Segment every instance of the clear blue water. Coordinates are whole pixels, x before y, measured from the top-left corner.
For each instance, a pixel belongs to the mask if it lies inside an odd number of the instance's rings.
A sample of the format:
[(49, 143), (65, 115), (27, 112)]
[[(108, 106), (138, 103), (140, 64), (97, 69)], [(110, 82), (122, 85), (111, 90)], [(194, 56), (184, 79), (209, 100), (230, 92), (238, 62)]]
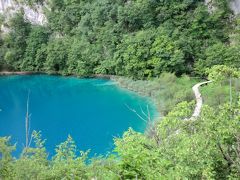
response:
[(17, 142), (17, 150), (14, 154), (18, 156), (23, 148), (25, 141), (25, 126), (26, 104), (28, 93), (30, 91), (30, 96), (29, 111), (31, 115), (30, 122), (30, 131), (34, 130), (41, 131), (43, 139), (46, 139), (46, 147), (50, 157), (54, 154), (56, 145), (66, 140), (67, 136), (71, 135), (75, 141), (79, 149), (84, 151), (91, 149), (90, 156), (104, 154), (113, 149), (113, 138), (122, 136), (123, 132), (130, 127), (137, 131), (143, 132), (146, 126), (145, 122), (141, 120), (131, 111), (126, 107), (129, 106), (141, 113), (141, 107), (145, 110), (148, 104), (152, 116), (156, 115), (156, 110), (152, 103), (147, 99), (139, 96), (129, 91), (120, 88), (110, 80), (96, 79), (80, 79), (72, 77), (66, 77), (43, 75), (28, 75), (24, 76), (0, 76), (0, 136), (10, 136), (13, 143)]

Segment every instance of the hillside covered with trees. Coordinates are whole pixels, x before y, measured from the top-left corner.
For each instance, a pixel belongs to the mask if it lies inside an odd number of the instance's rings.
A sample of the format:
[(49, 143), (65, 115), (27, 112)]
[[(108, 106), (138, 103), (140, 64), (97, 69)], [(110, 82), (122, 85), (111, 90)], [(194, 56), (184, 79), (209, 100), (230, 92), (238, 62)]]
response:
[[(160, 102), (159, 108), (164, 116), (153, 125), (149, 125), (144, 135), (131, 129), (124, 133), (123, 137), (114, 139), (115, 149), (107, 155), (91, 159), (87, 158), (88, 152), (81, 152), (70, 137), (56, 148), (56, 155), (49, 159), (40, 132), (33, 132), (34, 145), (24, 149), (20, 157), (16, 159), (11, 154), (15, 147), (10, 142), (10, 137), (0, 137), (0, 179), (240, 179), (240, 99), (239, 95), (240, 87), (239, 79), (240, 57), (240, 19), (230, 10), (227, 0), (214, 0), (214, 8), (210, 11), (203, 0), (65, 0), (25, 0), (30, 7), (33, 3), (47, 4), (45, 12), (48, 22), (45, 26), (33, 25), (24, 19), (23, 13), (19, 12), (7, 22), (1, 17), (0, 25), (4, 25), (10, 29), (9, 33), (1, 33), (0, 40), (0, 71), (24, 71), (39, 72), (86, 77), (98, 74), (122, 76), (118, 81), (128, 88), (130, 83), (133, 89)], [(214, 80), (212, 84), (202, 89), (205, 103), (200, 116), (194, 120), (190, 120), (195, 104), (192, 100), (191, 85), (202, 78), (207, 78)], [(141, 89), (143, 84), (147, 84), (148, 89)], [(193, 82), (189, 77), (198, 77)], [(131, 83), (127, 82), (125, 78), (131, 78)]]
[[(234, 19), (226, 0), (215, 0), (216, 11), (209, 12), (207, 7), (203, 1), (158, 1), (144, 0), (130, 1), (120, 0), (108, 1), (110, 0), (97, 1), (93, 0), (89, 1), (75, 0), (72, 1), (56, 0), (47, 1), (48, 8), (44, 9), (48, 20), (48, 24), (44, 26), (32, 25), (28, 22), (24, 21), (22, 13), (19, 13), (5, 24), (11, 30), (9, 34), (2, 34), (0, 43), (1, 47), (1, 67), (3, 70), (28, 71), (36, 71), (52, 73), (58, 73), (66, 75), (74, 74), (80, 76), (88, 76), (92, 74), (105, 74), (129, 76), (135, 79), (142, 79), (154, 77), (158, 77), (163, 71), (173, 72), (179, 75), (183, 74), (198, 75), (204, 76), (206, 68), (219, 64), (223, 64), (236, 67), (239, 67), (239, 34), (238, 19)], [(31, 4), (38, 1), (27, 1), (25, 2)]]

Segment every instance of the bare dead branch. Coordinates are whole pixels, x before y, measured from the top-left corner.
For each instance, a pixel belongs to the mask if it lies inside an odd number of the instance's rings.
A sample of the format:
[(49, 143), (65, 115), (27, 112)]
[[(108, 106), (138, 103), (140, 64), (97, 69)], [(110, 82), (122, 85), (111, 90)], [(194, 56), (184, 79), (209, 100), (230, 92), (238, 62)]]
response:
[(148, 121), (141, 116), (136, 110), (131, 108), (126, 104), (125, 105), (129, 110), (133, 112), (142, 120), (147, 123)]
[(29, 101), (30, 91), (28, 91), (27, 103), (26, 107), (26, 111), (25, 124), (25, 137), (26, 135), (25, 139), (26, 143), (25, 141), (26, 145), (25, 143), (25, 148), (27, 148), (29, 144), (29, 138), (28, 140), (29, 136), (29, 117), (30, 119), (29, 110)]
[(141, 111), (143, 115), (147, 118), (148, 118), (147, 114), (143, 111), (142, 107), (140, 106)]

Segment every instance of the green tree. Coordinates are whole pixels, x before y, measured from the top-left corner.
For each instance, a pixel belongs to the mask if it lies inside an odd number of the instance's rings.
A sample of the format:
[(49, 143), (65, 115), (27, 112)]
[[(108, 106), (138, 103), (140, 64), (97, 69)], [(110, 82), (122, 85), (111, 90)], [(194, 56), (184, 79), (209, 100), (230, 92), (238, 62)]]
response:
[(46, 28), (38, 26), (34, 26), (36, 27), (32, 27), (31, 31), (26, 41), (27, 46), (26, 49), (24, 56), (24, 60), (23, 58), (20, 68), (21, 66), (21, 70), (30, 71), (39, 71), (43, 65), (44, 61), (42, 61), (42, 62), (37, 59), (37, 53), (40, 48), (45, 44), (48, 42), (48, 38), (49, 34)]
[(232, 93), (232, 79), (235, 78), (239, 78), (240, 76), (240, 72), (237, 68), (233, 68), (223, 65), (217, 65), (208, 70), (209, 75), (208, 76), (209, 79), (214, 81), (221, 82), (226, 79), (229, 80), (229, 92), (230, 102), (230, 106), (232, 103), (232, 98), (233, 100)]
[(69, 49), (67, 65), (68, 66), (68, 70), (67, 68), (69, 74), (74, 74), (80, 76), (86, 76), (91, 74), (93, 69), (91, 62), (91, 60), (88, 56), (90, 52), (88, 51), (89, 45), (88, 43), (81, 41), (76, 38), (73, 41), (72, 45), (71, 43), (71, 48)]
[(177, 74), (181, 74), (185, 72), (184, 59), (184, 55), (180, 48), (178, 47), (176, 43), (171, 40), (171, 39), (164, 35), (160, 36), (158, 36), (155, 40), (152, 45), (151, 52), (152, 57), (151, 61), (151, 65), (154, 69), (154, 76), (159, 76), (163, 71), (172, 72), (176, 72)]
[(52, 73), (58, 73), (65, 74), (66, 68), (65, 70), (67, 59), (68, 59), (68, 55), (67, 51), (68, 47), (68, 42), (63, 38), (58, 38), (60, 39), (55, 39), (49, 42), (47, 48), (47, 56), (46, 61), (44, 64), (44, 68), (47, 72)]
[(34, 143), (35, 144), (31, 147), (24, 148), (22, 153), (21, 156), (18, 161), (13, 161), (12, 166), (13, 166), (12, 170), (14, 174), (14, 178), (12, 179), (44, 179), (43, 176), (44, 172), (46, 172), (48, 168), (47, 152), (44, 146), (45, 144), (45, 140), (43, 140), (42, 141), (40, 132), (33, 131), (32, 136)]
[(145, 77), (151, 77), (152, 75), (152, 69), (154, 68), (149, 65), (149, 60), (151, 56), (150, 52), (151, 46), (154, 40), (154, 34), (155, 34), (154, 30), (149, 30), (143, 31), (139, 31), (139, 32), (133, 35), (129, 35), (125, 36), (121, 44), (118, 45), (117, 50), (114, 56), (116, 63), (116, 74), (119, 75), (124, 75), (132, 77), (136, 79), (142, 79)]
[(209, 68), (210, 68), (216, 65), (225, 65), (231, 67), (239, 68), (240, 60), (240, 55), (239, 51), (240, 46), (234, 45), (226, 45), (223, 43), (219, 42), (210, 47), (206, 49), (206, 58), (204, 61), (203, 59), (197, 62), (196, 67), (197, 67), (197, 71), (201, 73), (201, 74), (205, 74), (206, 69)]
[(0, 177), (1, 179), (10, 178), (12, 177), (12, 169), (11, 162), (13, 159), (12, 154), (11, 156), (12, 151), (16, 150), (15, 149), (15, 146), (10, 145), (10, 137), (1, 137), (0, 140)]
[(80, 156), (78, 158), (77, 155), (77, 151), (75, 143), (71, 137), (72, 136), (68, 136), (67, 140), (59, 145), (56, 149), (56, 154), (53, 158), (52, 163), (52, 167), (48, 175), (48, 178), (53, 179), (59, 179), (63, 178), (70, 179), (77, 179), (75, 178), (83, 179), (87, 179), (86, 172), (86, 167), (85, 162), (87, 155), (87, 153), (81, 152)]
[(8, 48), (4, 58), (6, 62), (6, 64), (10, 66), (15, 70), (19, 70), (19, 69), (21, 62), (21, 61), (24, 57), (25, 50), (27, 45), (26, 42), (27, 37), (30, 31), (30, 23), (24, 21), (23, 15), (22, 13), (18, 13), (10, 20), (9, 24), (11, 29), (10, 33), (4, 38), (6, 45)]

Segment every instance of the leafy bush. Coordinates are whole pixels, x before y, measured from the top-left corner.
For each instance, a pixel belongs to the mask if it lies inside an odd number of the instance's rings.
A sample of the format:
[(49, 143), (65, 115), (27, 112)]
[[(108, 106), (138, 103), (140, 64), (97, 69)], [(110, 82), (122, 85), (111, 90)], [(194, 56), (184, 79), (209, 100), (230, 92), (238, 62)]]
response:
[(239, 148), (240, 140), (239, 115), (240, 109), (239, 102), (231, 105), (227, 104), (222, 105), (216, 108), (212, 108), (208, 106), (204, 107), (200, 117), (193, 121), (187, 118), (191, 116), (194, 103), (182, 102), (173, 108), (171, 112), (156, 124), (156, 136), (152, 137), (148, 137), (131, 129), (125, 132), (122, 138), (115, 138), (115, 145), (114, 154), (104, 157), (97, 157), (87, 162), (87, 153), (83, 153), (76, 155), (77, 150), (73, 140), (70, 136), (56, 148), (56, 154), (52, 159), (48, 160), (44, 146), (44, 141), (42, 141), (38, 133), (34, 133), (35, 146), (24, 149), (21, 157), (16, 159), (11, 156), (11, 152), (15, 148), (9, 144), (9, 138), (0, 138), (0, 178), (3, 179), (71, 179), (90, 179), (94, 178), (101, 179), (179, 179), (237, 179), (240, 174), (240, 152)]

